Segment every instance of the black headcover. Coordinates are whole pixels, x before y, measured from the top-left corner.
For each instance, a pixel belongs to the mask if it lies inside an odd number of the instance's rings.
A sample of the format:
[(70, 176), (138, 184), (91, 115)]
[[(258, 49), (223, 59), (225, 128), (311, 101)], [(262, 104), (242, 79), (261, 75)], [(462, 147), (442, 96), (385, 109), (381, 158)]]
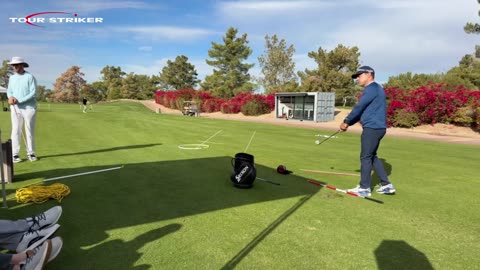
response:
[(232, 160), (233, 171), (230, 178), (235, 187), (242, 188), (251, 188), (256, 178), (256, 170), (254, 164), (254, 156), (246, 153), (237, 153)]
[(277, 172), (281, 174), (287, 175), (293, 172), (288, 170), (287, 170), (286, 166), (282, 165), (279, 165), (277, 168)]

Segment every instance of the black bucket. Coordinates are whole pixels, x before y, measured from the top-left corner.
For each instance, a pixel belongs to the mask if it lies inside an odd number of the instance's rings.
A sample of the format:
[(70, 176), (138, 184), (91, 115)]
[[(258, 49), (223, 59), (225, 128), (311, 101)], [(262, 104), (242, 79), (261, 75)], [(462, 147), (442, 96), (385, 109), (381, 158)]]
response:
[(256, 178), (256, 170), (254, 164), (254, 156), (246, 153), (237, 153), (230, 163), (232, 163), (233, 171), (230, 178), (234, 186), (238, 188), (251, 188)]

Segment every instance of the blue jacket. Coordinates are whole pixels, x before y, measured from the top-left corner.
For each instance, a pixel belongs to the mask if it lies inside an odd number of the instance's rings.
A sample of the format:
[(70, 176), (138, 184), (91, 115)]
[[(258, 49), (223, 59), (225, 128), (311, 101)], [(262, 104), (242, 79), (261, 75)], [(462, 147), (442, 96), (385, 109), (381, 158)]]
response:
[(366, 86), (358, 104), (354, 106), (353, 110), (350, 113), (343, 121), (349, 125), (353, 125), (359, 121), (361, 121), (363, 127), (375, 129), (382, 129), (387, 128), (386, 109), (387, 108), (386, 101), (386, 96), (384, 90), (380, 84), (373, 82)]

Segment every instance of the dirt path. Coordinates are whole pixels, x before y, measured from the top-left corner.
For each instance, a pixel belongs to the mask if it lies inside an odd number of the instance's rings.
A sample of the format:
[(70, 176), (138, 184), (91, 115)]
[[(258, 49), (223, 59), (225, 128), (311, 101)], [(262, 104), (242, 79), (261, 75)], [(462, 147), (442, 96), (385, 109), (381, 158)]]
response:
[[(389, 128), (387, 131), (387, 136), (402, 137), (436, 141), (461, 144), (480, 145), (480, 133), (476, 132), (469, 128), (442, 124), (420, 126), (410, 129), (400, 128)], [(339, 109), (334, 120), (328, 122), (320, 123), (309, 121), (288, 120), (275, 118), (274, 112), (265, 115), (255, 116), (245, 116), (241, 113), (235, 114), (224, 114), (220, 112), (210, 113), (201, 113), (199, 117), (245, 121), (290, 126), (294, 126), (308, 128), (318, 128), (329, 129), (333, 131), (338, 130), (339, 125), (348, 114), (350, 110), (343, 110)], [(144, 100), (142, 101), (132, 100), (130, 101), (140, 102), (150, 109), (161, 113), (182, 115), (181, 111), (171, 109), (155, 103), (155, 100)], [(361, 126), (355, 125), (349, 128), (349, 132), (361, 133)]]

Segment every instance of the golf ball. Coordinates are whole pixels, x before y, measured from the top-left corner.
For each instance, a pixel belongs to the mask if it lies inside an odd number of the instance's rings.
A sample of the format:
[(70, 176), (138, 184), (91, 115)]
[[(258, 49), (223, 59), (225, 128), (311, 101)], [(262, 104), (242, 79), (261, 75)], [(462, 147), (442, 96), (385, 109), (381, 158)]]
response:
[(321, 141), (317, 140), (316, 139), (315, 144), (319, 144), (320, 142)]

